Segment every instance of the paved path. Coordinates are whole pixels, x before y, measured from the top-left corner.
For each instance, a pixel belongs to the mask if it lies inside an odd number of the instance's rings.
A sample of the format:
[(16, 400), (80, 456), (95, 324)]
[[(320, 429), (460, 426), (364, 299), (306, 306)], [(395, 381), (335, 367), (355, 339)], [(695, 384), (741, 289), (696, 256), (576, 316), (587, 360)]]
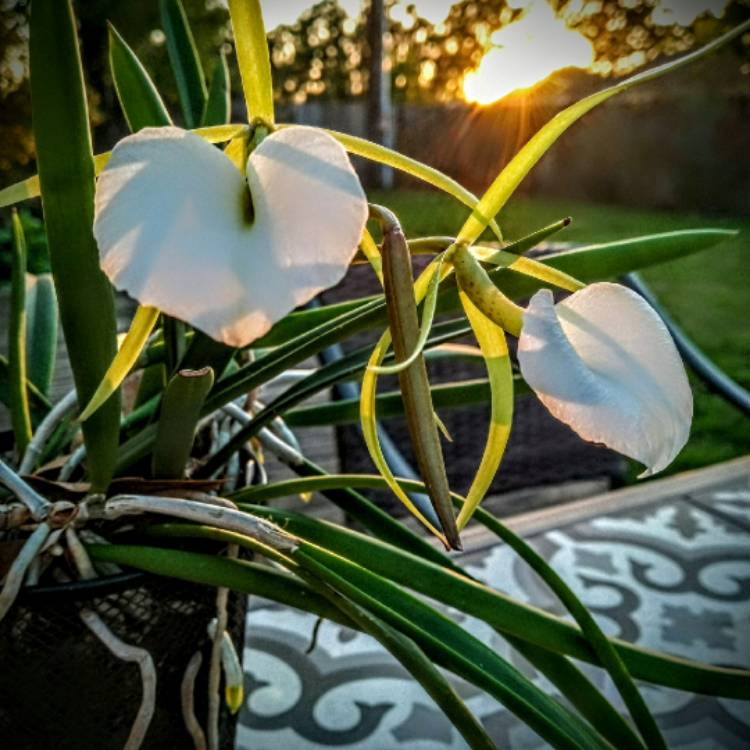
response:
[[(575, 589), (608, 633), (672, 653), (719, 664), (750, 667), (750, 457), (511, 519), (510, 524), (526, 535)], [(248, 640), (245, 653), (248, 698), (240, 719), (237, 750), (314, 750), (331, 747), (371, 750), (455, 750), (466, 746), (421, 689), (379, 645), (366, 636), (327, 622), (321, 627), (315, 651), (306, 656), (315, 617), (259, 602), (248, 616)], [(750, 747), (750, 706), (736, 701), (710, 699), (643, 685), (643, 691), (673, 749), (716, 750)], [(469, 573), (504, 591), (557, 613), (561, 610), (538, 579), (506, 548), (481, 532), (467, 535), (468, 549), (461, 560)], [(500, 748), (543, 748), (545, 744), (496, 703), (469, 686), (457, 684), (471, 709), (480, 717)], [(540, 686), (545, 684), (485, 623), (452, 612), (466, 628), (529, 673)], [(615, 693), (600, 670), (584, 667), (593, 680), (617, 703)]]

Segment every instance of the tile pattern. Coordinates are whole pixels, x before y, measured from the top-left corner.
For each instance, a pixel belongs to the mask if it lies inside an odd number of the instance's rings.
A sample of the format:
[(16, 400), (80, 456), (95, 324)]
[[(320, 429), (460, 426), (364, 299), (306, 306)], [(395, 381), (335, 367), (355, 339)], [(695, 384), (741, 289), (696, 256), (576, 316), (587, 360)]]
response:
[[(743, 478), (704, 492), (670, 498), (648, 506), (589, 519), (531, 536), (532, 542), (575, 589), (609, 634), (679, 655), (725, 665), (750, 666), (750, 478)], [(245, 662), (248, 698), (240, 718), (237, 750), (318, 750), (332, 747), (371, 750), (456, 750), (466, 745), (426, 695), (373, 639), (328, 622), (322, 624), (315, 649), (306, 654), (316, 618), (263, 602), (249, 613)], [(686, 750), (731, 750), (750, 747), (750, 709), (742, 702), (693, 696), (676, 691), (642, 685), (644, 695), (657, 716), (670, 747)], [(467, 554), (462, 561), (469, 572), (496, 588), (561, 615), (561, 609), (537, 577), (504, 546), (497, 545)], [(470, 708), (480, 717), (499, 747), (521, 750), (546, 747), (543, 742), (494, 701), (463, 682), (456, 685)], [(514, 663), (544, 688), (553, 689), (483, 622), (450, 611), (464, 627)], [(617, 695), (602, 671), (584, 665), (584, 670), (617, 706)]]

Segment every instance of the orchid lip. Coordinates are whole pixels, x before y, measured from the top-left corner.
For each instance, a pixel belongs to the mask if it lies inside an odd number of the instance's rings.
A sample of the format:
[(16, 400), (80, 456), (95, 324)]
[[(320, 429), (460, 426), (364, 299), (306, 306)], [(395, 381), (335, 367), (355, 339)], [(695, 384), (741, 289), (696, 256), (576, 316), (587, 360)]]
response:
[[(368, 213), (365, 195), (344, 148), (320, 129), (296, 126), (270, 132), (248, 157), (245, 177), (221, 151), (194, 134), (173, 127), (144, 129), (120, 142), (97, 182), (94, 233), (98, 243), (102, 268), (113, 284), (139, 301), (185, 321), (230, 346), (244, 346), (264, 334), (277, 320), (342, 279), (357, 249)], [(252, 221), (248, 221), (248, 207), (252, 208)]]
[(675, 346), (663, 322), (639, 295), (618, 284), (598, 283), (589, 286), (555, 305), (550, 290), (540, 290), (530, 301), (519, 340), (518, 357), (522, 375), (554, 416), (567, 424), (585, 440), (605, 445), (644, 464), (646, 468), (641, 477), (660, 472), (669, 465), (687, 441), (692, 417), (692, 396), (685, 371)]

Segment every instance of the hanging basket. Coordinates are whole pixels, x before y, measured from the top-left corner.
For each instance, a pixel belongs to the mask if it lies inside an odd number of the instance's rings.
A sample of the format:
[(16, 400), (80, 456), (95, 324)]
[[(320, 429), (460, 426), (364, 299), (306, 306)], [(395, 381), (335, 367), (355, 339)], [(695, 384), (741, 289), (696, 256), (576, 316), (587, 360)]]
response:
[[(0, 743), (5, 750), (81, 750), (85, 748), (123, 748), (142, 700), (142, 684), (138, 665), (117, 660), (83, 622), (79, 613), (84, 608), (95, 611), (120, 640), (147, 650), (153, 658), (157, 674), (155, 711), (141, 750), (190, 747), (194, 746), (182, 720), (180, 689), (187, 664), (198, 649), (204, 657), (194, 691), (196, 717), (205, 728), (207, 700), (207, 679), (211, 645), (206, 626), (216, 615), (216, 589), (136, 572), (96, 580), (24, 589), (0, 627)], [(228, 608), (228, 628), (240, 654), (243, 645), (246, 596), (230, 594)], [(222, 705), (220, 724), (221, 748), (233, 748), (236, 718)]]

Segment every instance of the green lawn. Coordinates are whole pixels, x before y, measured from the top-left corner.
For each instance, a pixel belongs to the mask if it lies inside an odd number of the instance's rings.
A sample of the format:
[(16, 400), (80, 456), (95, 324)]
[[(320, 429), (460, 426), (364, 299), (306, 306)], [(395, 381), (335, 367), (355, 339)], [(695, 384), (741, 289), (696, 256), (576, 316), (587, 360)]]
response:
[[(573, 217), (573, 224), (557, 236), (560, 240), (581, 241), (600, 241), (678, 229), (705, 227), (735, 228), (741, 230), (739, 235), (710, 251), (649, 269), (642, 274), (673, 316), (716, 363), (745, 387), (750, 387), (750, 218), (707, 217), (663, 212), (659, 213), (601, 205), (554, 200), (518, 199), (511, 203), (499, 218), (506, 238), (513, 239), (565, 216)], [(695, 399), (695, 417), (690, 441), (669, 470), (673, 472), (707, 465), (750, 452), (750, 419), (744, 417), (693, 379)], [(448, 197), (433, 192), (400, 190), (383, 193), (371, 193), (370, 199), (388, 206), (398, 214), (409, 237), (439, 234), (454, 234), (466, 216), (466, 209)]]

